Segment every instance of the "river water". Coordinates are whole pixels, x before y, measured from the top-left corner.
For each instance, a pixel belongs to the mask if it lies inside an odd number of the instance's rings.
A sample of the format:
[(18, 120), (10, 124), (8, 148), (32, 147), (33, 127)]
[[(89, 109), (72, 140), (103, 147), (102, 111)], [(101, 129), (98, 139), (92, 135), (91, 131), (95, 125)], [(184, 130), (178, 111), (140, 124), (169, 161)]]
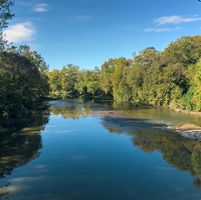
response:
[(91, 103), (87, 103), (71, 100), (64, 100), (62, 101), (50, 101), (51, 106), (48, 111), (36, 113), (22, 130), (11, 134), (2, 134), (0, 142), (0, 199), (3, 200), (158, 200), (201, 200), (201, 142), (189, 140), (181, 136), (171, 129), (175, 127), (189, 122), (201, 127), (201, 121), (199, 116), (187, 114), (184, 114), (161, 108), (136, 106), (130, 103), (117, 103), (113, 102)]

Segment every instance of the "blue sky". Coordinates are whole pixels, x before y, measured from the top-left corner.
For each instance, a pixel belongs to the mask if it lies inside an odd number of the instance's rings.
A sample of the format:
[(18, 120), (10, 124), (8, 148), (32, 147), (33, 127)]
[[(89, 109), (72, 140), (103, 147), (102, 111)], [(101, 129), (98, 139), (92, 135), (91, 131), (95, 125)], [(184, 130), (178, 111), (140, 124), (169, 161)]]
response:
[(131, 58), (134, 52), (138, 53), (146, 47), (154, 47), (158, 50), (163, 50), (169, 43), (173, 42), (183, 36), (188, 36), (199, 35), (201, 32), (201, 3), (196, 0), (54, 0), (50, 1), (44, 0), (16, 0), (15, 5), (11, 10), (16, 15), (10, 22), (8, 28), (3, 31), (7, 39), (15, 45), (28, 44), (32, 50), (36, 50), (45, 60), (50, 66), (50, 71), (53, 69), (60, 69), (68, 64), (73, 64), (80, 67), (80, 69), (94, 69), (95, 66), (99, 67), (110, 58), (115, 58), (122, 57)]

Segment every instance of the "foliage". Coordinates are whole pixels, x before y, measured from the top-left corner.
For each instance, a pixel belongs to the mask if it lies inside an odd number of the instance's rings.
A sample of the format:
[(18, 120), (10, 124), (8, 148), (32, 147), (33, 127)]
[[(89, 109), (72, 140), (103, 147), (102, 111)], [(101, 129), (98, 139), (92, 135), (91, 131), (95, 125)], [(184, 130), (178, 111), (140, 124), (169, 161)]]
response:
[(55, 69), (53, 71), (48, 73), (49, 82), (50, 88), (50, 92), (53, 94), (57, 94), (61, 91), (62, 87), (61, 84), (61, 80), (60, 71)]
[(100, 96), (99, 97), (106, 95), (112, 96), (114, 100), (123, 101), (131, 101), (160, 106), (165, 106), (197, 111), (201, 111), (201, 63), (200, 59), (201, 57), (201, 36), (185, 36), (168, 45), (168, 46), (164, 51), (160, 52), (153, 47), (148, 47), (138, 53), (140, 54), (134, 54), (134, 59), (127, 59), (123, 57), (110, 59), (102, 64), (100, 70), (97, 67), (96, 70), (79, 70), (79, 68), (72, 65), (63, 68), (61, 71), (55, 70), (49, 73), (50, 86), (53, 93), (57, 92), (57, 91), (73, 95), (77, 94), (82, 95)]
[(15, 14), (11, 14), (10, 9), (11, 6), (13, 6), (15, 1), (13, 0), (0, 0), (0, 30), (1, 32), (3, 28), (6, 28), (8, 24), (8, 20), (10, 20), (14, 15)]
[(166, 59), (168, 63), (179, 63), (185, 67), (186, 67), (190, 64), (194, 64), (198, 62), (198, 61), (201, 56), (201, 36), (184, 36), (182, 37), (173, 43), (170, 44), (164, 51), (164, 56), (168, 59)]
[(9, 123), (10, 119), (15, 118), (19, 118), (24, 112), (24, 108), (22, 100), (22, 96), (20, 92), (16, 90), (12, 82), (12, 80), (11, 76), (7, 73), (0, 73), (0, 83), (1, 87), (0, 92), (0, 100), (1, 98), (0, 105), (0, 122)]
[(69, 65), (68, 65), (62, 68), (61, 73), (60, 71), (61, 75), (61, 84), (63, 93), (67, 93), (69, 96), (74, 95), (78, 94), (77, 93), (77, 90), (75, 88), (76, 82), (77, 84), (78, 77), (78, 73), (79, 67), (75, 66), (71, 64)]
[[(42, 70), (38, 64), (42, 60), (40, 56), (35, 52), (30, 51), (29, 46), (21, 46), (17, 48), (8, 49), (0, 54), (0, 81), (1, 85), (0, 92), (0, 96), (1, 100), (0, 105), (1, 114), (0, 119), (0, 124), (6, 125), (10, 123), (14, 120), (20, 119), (26, 110), (34, 109), (37, 105), (41, 98), (45, 95), (49, 93), (48, 88), (48, 81), (46, 73)], [(27, 51), (21, 51), (25, 49)], [(42, 65), (45, 65), (44, 61)]]
[(15, 0), (0, 0), (0, 52), (2, 52), (5, 48), (6, 44), (7, 46), (7, 40), (6, 42), (3, 38), (3, 35), (2, 30), (8, 26), (8, 21), (15, 15), (11, 13), (10, 8), (10, 7), (14, 5)]

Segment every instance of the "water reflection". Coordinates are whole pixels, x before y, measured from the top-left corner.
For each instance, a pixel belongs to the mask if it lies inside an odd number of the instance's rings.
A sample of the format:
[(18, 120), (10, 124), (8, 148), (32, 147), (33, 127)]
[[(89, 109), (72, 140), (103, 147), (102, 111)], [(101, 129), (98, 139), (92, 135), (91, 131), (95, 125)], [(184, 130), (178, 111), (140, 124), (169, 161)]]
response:
[[(51, 110), (52, 115), (56, 116), (60, 115), (64, 118), (68, 118), (77, 119), (80, 117), (85, 117), (89, 115), (90, 110), (86, 105), (85, 107), (80, 103), (77, 101), (71, 101), (69, 100), (68, 102), (64, 101), (61, 101), (51, 102), (50, 112)], [(61, 103), (61, 107), (60, 105)]]
[(155, 151), (158, 151), (162, 153), (163, 157), (164, 161), (165, 160), (170, 164), (179, 170), (184, 171), (189, 171), (192, 176), (196, 176), (197, 177), (193, 184), (196, 188), (201, 188), (201, 144), (200, 142), (192, 141), (182, 137), (175, 134), (167, 134), (159, 132), (157, 132), (149, 130), (147, 131), (139, 130), (134, 133), (133, 132), (132, 142), (134, 145), (138, 147), (145, 152), (151, 153)]
[[(37, 111), (39, 112), (32, 113), (27, 119), (24, 123), (24, 125), (21, 124), (20, 127), (11, 128), (19, 131), (14, 132), (10, 132), (6, 130), (1, 130), (1, 134), (0, 147), (1, 147), (0, 154), (0, 179), (4, 178), (12, 173), (15, 168), (20, 167), (37, 158), (41, 155), (39, 151), (42, 147), (41, 135), (41, 131), (45, 129), (45, 124), (47, 124), (49, 120), (49, 111)], [(0, 199), (4, 199), (8, 200), (9, 198), (8, 196), (9, 192), (8, 188), (10, 188), (10, 182), (4, 185), (0, 185)]]
[[(193, 186), (198, 189), (201, 189), (201, 143), (196, 141), (189, 140), (171, 131), (168, 127), (169, 123), (168, 124), (162, 123), (166, 120), (171, 121), (171, 117), (176, 118), (176, 115), (173, 111), (166, 110), (159, 111), (155, 109), (151, 116), (151, 112), (152, 111), (148, 110), (148, 117), (146, 114), (146, 109), (136, 108), (136, 112), (131, 118), (130, 112), (120, 111), (118, 110), (118, 106), (116, 103), (114, 108), (109, 105), (99, 104), (81, 103), (74, 101), (63, 101), (62, 103), (52, 102), (51, 110), (52, 114), (56, 115), (60, 115), (65, 118), (77, 119), (80, 117), (85, 117), (91, 115), (95, 115), (100, 117), (103, 127), (112, 133), (121, 134), (127, 134), (131, 136), (131, 140), (134, 146), (139, 148), (143, 151), (147, 153), (152, 153), (156, 151), (160, 152), (162, 155), (164, 160), (177, 169), (183, 171), (188, 171), (191, 175), (196, 177), (193, 183)], [(165, 119), (161, 117), (161, 120), (150, 120), (150, 118), (154, 119), (161, 111), (165, 115)], [(180, 114), (177, 114), (177, 119), (179, 115), (181, 116), (179, 120), (183, 119), (186, 122), (187, 117)], [(125, 105), (122, 109), (128, 111), (128, 107)], [(198, 119), (194, 118), (195, 122)], [(140, 113), (140, 109), (143, 111)]]

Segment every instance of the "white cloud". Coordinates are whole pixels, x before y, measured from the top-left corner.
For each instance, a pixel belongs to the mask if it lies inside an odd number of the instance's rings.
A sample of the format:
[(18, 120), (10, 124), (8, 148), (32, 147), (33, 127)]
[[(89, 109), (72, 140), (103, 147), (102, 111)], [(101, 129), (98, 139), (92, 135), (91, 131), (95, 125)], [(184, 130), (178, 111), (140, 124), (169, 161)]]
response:
[(36, 4), (34, 7), (34, 11), (37, 12), (44, 12), (48, 11), (48, 5), (46, 4)]
[(19, 23), (12, 26), (9, 26), (9, 28), (5, 30), (3, 34), (6, 40), (8, 40), (10, 42), (17, 43), (31, 41), (34, 39), (35, 29), (33, 26), (32, 22), (28, 21), (27, 21), (23, 23)]
[(175, 24), (188, 23), (197, 21), (201, 21), (201, 17), (197, 17), (193, 16), (189, 17), (185, 17), (178, 15), (174, 15), (172, 16), (166, 16), (155, 19), (154, 20), (154, 21), (158, 26), (166, 24)]
[(164, 32), (177, 31), (181, 29), (180, 27), (177, 27), (173, 28), (148, 28), (143, 31), (147, 32)]

